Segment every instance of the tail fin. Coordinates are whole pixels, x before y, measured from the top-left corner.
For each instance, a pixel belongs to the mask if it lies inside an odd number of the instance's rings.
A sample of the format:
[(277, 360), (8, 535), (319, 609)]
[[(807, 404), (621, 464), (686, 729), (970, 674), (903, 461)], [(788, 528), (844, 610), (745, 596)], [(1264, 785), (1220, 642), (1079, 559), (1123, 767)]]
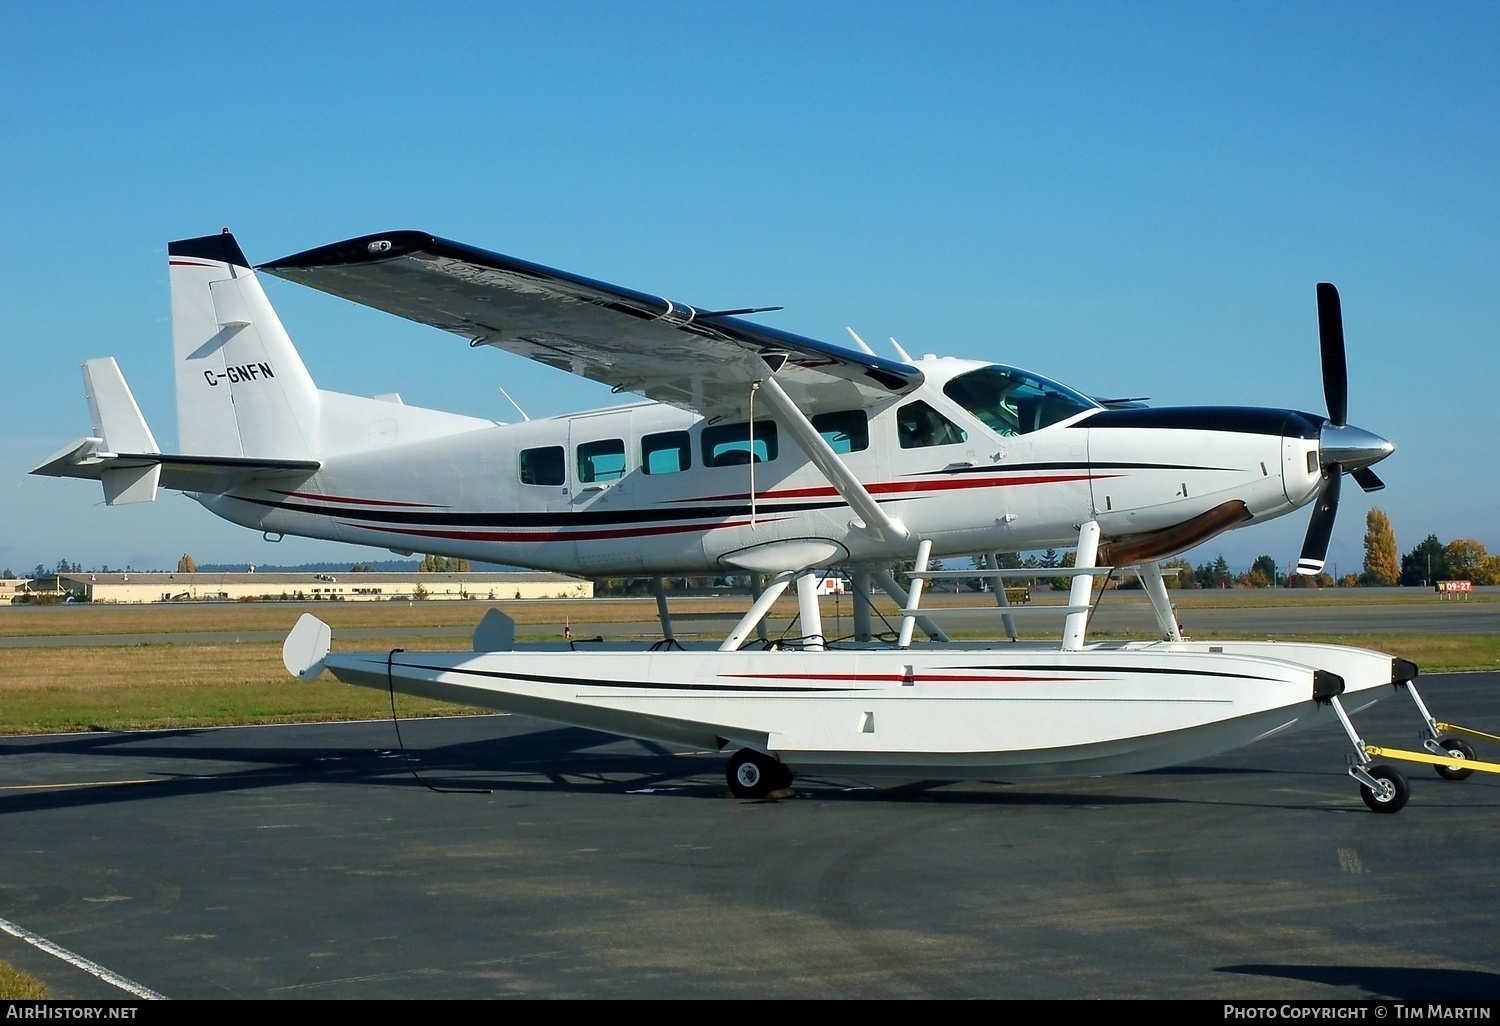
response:
[(101, 439), (106, 448), (116, 453), (153, 454), (160, 450), (118, 365), (113, 357), (86, 360), (81, 366), (94, 435)]
[(233, 236), (225, 232), (168, 244), (180, 451), (211, 456), (295, 459), (313, 458), (319, 435), (320, 400), (317, 388)]
[[(81, 367), (94, 435), (101, 440), (104, 449), (117, 454), (146, 455), (159, 454), (160, 450), (114, 358), (86, 360)], [(154, 501), (161, 470), (160, 463), (130, 464), (126, 461), (100, 472), (107, 505)]]

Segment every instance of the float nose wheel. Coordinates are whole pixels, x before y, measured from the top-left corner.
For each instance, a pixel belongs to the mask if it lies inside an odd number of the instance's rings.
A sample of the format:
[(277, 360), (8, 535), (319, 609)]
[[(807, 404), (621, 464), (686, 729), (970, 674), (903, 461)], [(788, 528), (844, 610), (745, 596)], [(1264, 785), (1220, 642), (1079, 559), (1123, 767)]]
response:
[(1371, 763), (1370, 756), (1380, 750), (1365, 744), (1356, 731), (1336, 694), (1327, 700), (1336, 713), (1354, 748), (1348, 772), (1360, 785), (1361, 798), (1370, 810), (1377, 813), (1395, 813), (1404, 807), (1410, 796), (1410, 785), (1402, 771), (1388, 765)]
[(774, 792), (790, 788), (793, 778), (791, 771), (780, 762), (760, 752), (747, 748), (737, 751), (728, 764), (726, 775), (730, 792), (735, 798), (760, 799), (765, 798)]
[[(1463, 740), (1449, 737), (1437, 742), (1439, 746), (1457, 760), (1473, 761), (1476, 757), (1474, 749)], [(1445, 779), (1455, 781), (1465, 779), (1473, 774), (1473, 769), (1455, 765), (1435, 765), (1434, 768), (1438, 775)]]
[(1361, 797), (1368, 808), (1377, 813), (1396, 813), (1406, 804), (1410, 796), (1410, 786), (1404, 774), (1394, 767), (1382, 764), (1365, 767), (1362, 774), (1368, 780), (1361, 780)]

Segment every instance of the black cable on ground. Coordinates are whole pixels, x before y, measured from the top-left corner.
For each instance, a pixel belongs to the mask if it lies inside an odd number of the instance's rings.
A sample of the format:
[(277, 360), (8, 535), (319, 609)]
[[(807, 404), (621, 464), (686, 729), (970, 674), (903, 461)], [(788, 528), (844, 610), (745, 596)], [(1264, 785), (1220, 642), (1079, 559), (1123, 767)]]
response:
[(405, 651), (399, 647), (389, 651), (387, 657), (387, 680), (392, 719), (398, 741), (398, 746), (409, 771), (415, 781), (434, 793), (481, 794), (492, 794), (491, 789), (447, 788), (441, 788), (427, 782), (417, 773), (412, 758), (405, 748), (401, 732), (395, 704), (392, 667), (394, 654)]

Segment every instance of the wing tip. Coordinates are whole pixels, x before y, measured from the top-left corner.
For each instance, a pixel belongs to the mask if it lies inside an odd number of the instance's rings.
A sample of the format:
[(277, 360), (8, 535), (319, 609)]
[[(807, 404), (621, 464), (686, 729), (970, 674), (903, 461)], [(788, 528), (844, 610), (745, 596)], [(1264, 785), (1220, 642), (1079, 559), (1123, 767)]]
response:
[(273, 274), (280, 271), (378, 262), (426, 249), (438, 241), (432, 234), (413, 230), (398, 230), (366, 235), (318, 247), (262, 264), (258, 267)]

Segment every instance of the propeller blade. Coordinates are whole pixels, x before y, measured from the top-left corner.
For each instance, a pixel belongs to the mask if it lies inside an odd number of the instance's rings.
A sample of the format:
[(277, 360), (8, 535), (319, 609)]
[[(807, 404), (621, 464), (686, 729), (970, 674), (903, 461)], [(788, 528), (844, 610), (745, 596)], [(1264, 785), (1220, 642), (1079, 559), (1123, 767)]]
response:
[(1371, 492), (1383, 489), (1386, 485), (1369, 467), (1360, 467), (1351, 471), (1350, 474), (1365, 492)]
[(1296, 569), (1297, 573), (1304, 576), (1315, 576), (1323, 570), (1337, 510), (1341, 487), (1342, 467), (1335, 463), (1328, 466), (1306, 533), (1303, 547)]
[(1319, 283), (1316, 288), (1317, 296), (1322, 371), (1326, 403), (1330, 421), (1337, 426), (1344, 426), (1347, 421), (1347, 398), (1348, 386), (1344, 336), (1339, 295), (1335, 286), (1329, 283)]

